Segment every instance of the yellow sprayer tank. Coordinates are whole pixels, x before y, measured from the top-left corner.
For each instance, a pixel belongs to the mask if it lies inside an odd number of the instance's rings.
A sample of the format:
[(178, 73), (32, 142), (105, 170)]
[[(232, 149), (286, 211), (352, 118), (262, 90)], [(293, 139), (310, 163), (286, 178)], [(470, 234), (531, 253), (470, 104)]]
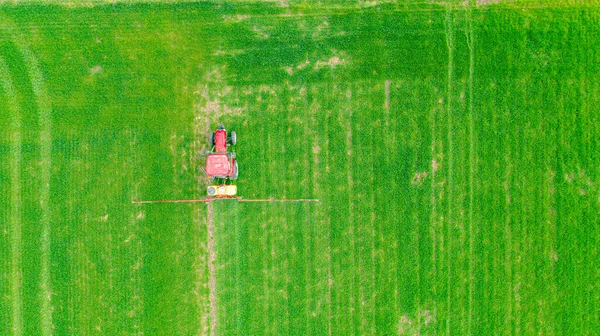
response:
[(207, 192), (208, 196), (216, 197), (231, 196), (235, 196), (237, 193), (237, 186), (235, 185), (213, 185), (207, 187)]

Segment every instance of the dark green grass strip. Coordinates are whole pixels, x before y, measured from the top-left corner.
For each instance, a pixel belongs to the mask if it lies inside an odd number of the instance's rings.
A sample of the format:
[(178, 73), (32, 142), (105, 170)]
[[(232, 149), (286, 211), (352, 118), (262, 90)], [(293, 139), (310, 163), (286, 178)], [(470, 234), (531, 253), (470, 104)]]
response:
[(476, 158), (475, 115), (474, 106), (475, 96), (474, 98), (475, 76), (475, 47), (476, 45), (473, 21), (473, 4), (470, 0), (466, 11), (467, 27), (466, 36), (469, 53), (468, 97), (469, 149), (469, 175), (468, 173), (469, 185), (468, 192), (469, 196), (468, 217), (468, 247), (469, 251), (468, 256), (468, 317), (466, 333), (469, 336), (473, 334), (474, 307), (474, 294), (475, 280), (474, 271), (477, 260), (474, 252), (475, 234), (475, 204)]
[(448, 50), (447, 93), (445, 105), (447, 109), (447, 116), (445, 122), (447, 130), (447, 148), (446, 152), (448, 158), (446, 162), (447, 168), (447, 191), (449, 202), (447, 202), (447, 221), (445, 222), (446, 230), (446, 245), (448, 249), (446, 252), (446, 272), (447, 276), (446, 293), (446, 304), (445, 308), (446, 316), (442, 317), (445, 324), (445, 334), (450, 335), (452, 330), (451, 326), (453, 314), (452, 307), (453, 300), (452, 299), (452, 275), (453, 267), (451, 254), (454, 246), (452, 238), (454, 225), (453, 206), (452, 201), (454, 197), (454, 174), (453, 170), (454, 166), (454, 138), (453, 115), (455, 106), (453, 105), (454, 97), (454, 74), (455, 70), (454, 57), (455, 52), (454, 29), (454, 17), (452, 2), (448, 6), (445, 20), (446, 36), (446, 42)]
[[(243, 205), (241, 207), (243, 215), (238, 223), (240, 227), (236, 229), (240, 238), (245, 240), (245, 243), (240, 244), (240, 253), (241, 257), (235, 262), (236, 268), (240, 273), (243, 276), (239, 295), (241, 295), (240, 300), (235, 302), (236, 305), (244, 304), (247, 307), (261, 307), (267, 303), (265, 299), (264, 279), (266, 276), (264, 266), (265, 245), (263, 242), (264, 236), (264, 232), (267, 228), (263, 211), (262, 205), (258, 204)], [(238, 321), (238, 330), (243, 333), (247, 330), (258, 332), (266, 328), (264, 311), (259, 309), (252, 311), (245, 307)]]
[[(396, 149), (394, 145), (395, 132), (391, 132), (393, 119), (396, 114), (392, 114), (392, 104), (390, 100), (392, 83), (387, 79), (384, 83), (380, 83), (380, 90), (377, 94), (382, 95), (379, 99), (382, 113), (380, 131), (373, 134), (373, 140), (379, 144), (374, 146), (374, 155), (380, 158), (373, 168), (373, 174), (375, 182), (373, 186), (375, 225), (376, 236), (374, 245), (375, 251), (375, 299), (374, 303), (375, 313), (374, 331), (382, 334), (393, 331), (394, 325), (394, 305), (388, 302), (395, 303), (394, 297), (395, 289), (395, 282), (392, 277), (395, 273), (394, 269), (398, 261), (394, 256), (394, 250), (391, 243), (395, 236), (391, 231), (397, 228), (393, 225), (389, 225), (394, 217), (396, 198), (394, 190), (396, 184), (395, 173), (395, 157)], [(393, 106), (395, 111), (396, 105)]]
[(369, 138), (364, 134), (370, 130), (364, 117), (370, 113), (367, 105), (361, 102), (361, 90), (355, 86), (352, 86), (351, 104), (349, 108), (351, 114), (347, 117), (350, 125), (348, 126), (349, 132), (352, 136), (349, 151), (350, 170), (352, 174), (352, 188), (350, 192), (354, 203), (350, 206), (355, 210), (350, 218), (350, 224), (352, 228), (353, 251), (355, 260), (353, 267), (357, 272), (353, 274), (354, 288), (352, 295), (352, 308), (354, 315), (353, 322), (356, 333), (365, 333), (365, 309), (369, 307), (369, 302), (365, 295), (365, 290), (368, 285), (365, 281), (368, 275), (365, 263), (370, 262), (370, 256), (366, 255), (366, 250), (370, 245), (367, 235), (370, 221), (367, 219), (370, 212), (367, 196), (372, 190), (365, 186), (371, 179), (372, 171), (368, 162), (370, 155), (366, 156), (364, 148), (368, 146)]
[(216, 334), (239, 334), (246, 316), (245, 310), (247, 306), (244, 301), (244, 294), (243, 290), (244, 278), (245, 254), (242, 249), (246, 247), (246, 243), (242, 240), (245, 234), (244, 229), (240, 226), (238, 203), (234, 200), (214, 201), (215, 240), (217, 295), (217, 325)]
[[(73, 206), (75, 202), (77, 186), (76, 179), (83, 177), (74, 172), (79, 172), (76, 164), (70, 164), (68, 169), (61, 169), (59, 173), (53, 174), (52, 181), (54, 186), (50, 197), (57, 197), (54, 195), (67, 195), (68, 201), (54, 207), (56, 213), (62, 216), (58, 218), (54, 215), (51, 222), (60, 224), (53, 224), (52, 238), (55, 242), (52, 247), (52, 256), (54, 268), (52, 274), (54, 293), (54, 305), (59, 308), (53, 318), (54, 333), (66, 333), (70, 330), (75, 331), (74, 324), (71, 318), (73, 308), (70, 293), (78, 274), (73, 274), (72, 269), (74, 265), (74, 260), (70, 250), (73, 238), (73, 230), (74, 226), (73, 217)], [(77, 160), (79, 146), (71, 139), (63, 139), (56, 141), (53, 150), (53, 156), (56, 162), (71, 162)]]

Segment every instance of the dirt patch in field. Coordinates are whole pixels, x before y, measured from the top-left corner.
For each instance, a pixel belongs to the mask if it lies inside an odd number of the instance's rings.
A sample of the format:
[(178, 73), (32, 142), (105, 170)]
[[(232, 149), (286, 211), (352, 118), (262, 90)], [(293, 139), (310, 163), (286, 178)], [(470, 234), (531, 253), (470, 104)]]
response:
[(224, 116), (243, 116), (247, 111), (247, 106), (242, 106), (239, 100), (238, 91), (232, 86), (227, 84), (226, 77), (226, 72), (224, 67), (218, 67), (208, 71), (204, 74), (203, 79), (197, 86), (194, 92), (198, 98), (196, 108), (198, 112), (197, 115), (210, 119), (213, 121), (217, 120)]
[(413, 177), (411, 181), (411, 184), (414, 186), (419, 186), (423, 185), (424, 182), (428, 176), (428, 172), (426, 171), (422, 171), (424, 172), (416, 172)]
[(485, 5), (486, 4), (492, 4), (497, 3), (506, 2), (508, 1), (498, 0), (477, 0), (476, 3), (476, 4), (480, 5), (481, 4)]

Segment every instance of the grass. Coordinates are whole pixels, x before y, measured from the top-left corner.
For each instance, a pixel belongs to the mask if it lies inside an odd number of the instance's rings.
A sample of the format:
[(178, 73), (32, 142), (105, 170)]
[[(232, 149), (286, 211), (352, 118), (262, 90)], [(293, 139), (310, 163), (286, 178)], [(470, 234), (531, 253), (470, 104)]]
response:
[[(0, 334), (272, 334), (533, 334), (592, 335), (598, 328), (598, 250), (599, 158), (598, 11), (597, 6), (518, 7), (506, 5), (446, 8), (434, 5), (355, 7), (279, 7), (264, 4), (104, 5), (91, 8), (26, 5), (0, 7), (0, 95), (2, 102), (0, 145), (0, 212), (4, 223), (0, 239), (0, 313)], [(203, 197), (205, 190), (199, 154), (206, 146), (206, 134), (220, 122), (238, 133), (239, 193), (246, 198), (320, 198), (320, 204), (295, 204), (216, 202), (210, 214), (204, 204), (132, 205), (132, 199), (174, 199)], [(212, 213), (214, 222), (216, 322), (211, 330), (208, 216)]]

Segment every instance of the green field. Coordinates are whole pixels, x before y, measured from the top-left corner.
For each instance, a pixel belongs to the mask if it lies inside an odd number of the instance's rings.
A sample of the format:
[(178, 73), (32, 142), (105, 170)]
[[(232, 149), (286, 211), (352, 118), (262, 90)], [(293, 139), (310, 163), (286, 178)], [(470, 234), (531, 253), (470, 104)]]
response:
[[(205, 334), (228, 335), (598, 335), (600, 320), (600, 6), (565, 4), (542, 6), (531, 1), (466, 6), (411, 2), (330, 2), (319, 4), (217, 2), (213, 3), (72, 5), (2, 4), (0, 12), (0, 335), (186, 335)], [(240, 169), (239, 194), (245, 198), (319, 198), (321, 203), (240, 203), (230, 199), (207, 204), (131, 204), (138, 199), (193, 199), (205, 196), (206, 179), (199, 170), (208, 132), (222, 122), (237, 133)]]

